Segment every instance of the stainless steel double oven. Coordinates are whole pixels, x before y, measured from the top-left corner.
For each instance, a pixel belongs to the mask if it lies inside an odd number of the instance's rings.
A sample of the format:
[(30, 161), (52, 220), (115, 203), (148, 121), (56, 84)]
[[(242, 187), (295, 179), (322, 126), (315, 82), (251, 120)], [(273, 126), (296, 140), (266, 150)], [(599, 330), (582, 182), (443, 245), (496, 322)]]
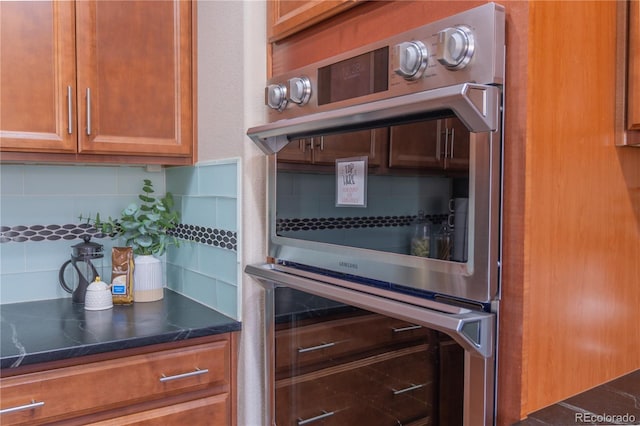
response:
[(266, 288), (268, 355), (267, 377), (271, 386), (270, 416), (273, 424), (383, 424), (494, 424), (497, 317), (499, 309), (501, 180), (505, 18), (503, 6), (490, 3), (270, 79), (264, 93), (269, 122), (246, 132), (268, 156), (268, 263), (247, 266), (245, 270)]

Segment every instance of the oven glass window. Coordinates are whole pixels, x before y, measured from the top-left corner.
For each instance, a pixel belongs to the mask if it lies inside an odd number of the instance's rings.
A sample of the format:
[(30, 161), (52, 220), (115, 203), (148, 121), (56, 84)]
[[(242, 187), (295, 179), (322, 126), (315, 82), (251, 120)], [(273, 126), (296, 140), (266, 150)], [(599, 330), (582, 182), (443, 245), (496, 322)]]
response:
[[(295, 139), (277, 153), (276, 232), (278, 236), (458, 262), (466, 262), (468, 250), (468, 226), (470, 141), (473, 136), (459, 119), (452, 114), (407, 123), (338, 133), (316, 135)], [(353, 198), (346, 197), (344, 191), (351, 191)]]
[(438, 331), (349, 306), (288, 288), (277, 288), (275, 294), (275, 417), (277, 425), (323, 424), (328, 425), (397, 425), (401, 424), (458, 425), (463, 424), (464, 378), (465, 366), (463, 349), (450, 337)]

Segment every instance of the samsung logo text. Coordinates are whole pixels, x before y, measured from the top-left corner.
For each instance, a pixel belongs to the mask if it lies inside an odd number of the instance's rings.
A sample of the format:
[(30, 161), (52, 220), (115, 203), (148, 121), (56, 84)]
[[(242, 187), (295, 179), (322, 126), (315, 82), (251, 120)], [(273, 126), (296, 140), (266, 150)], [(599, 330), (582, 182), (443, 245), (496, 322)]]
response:
[(348, 262), (340, 261), (339, 264), (339, 266), (352, 269), (358, 269), (358, 264)]

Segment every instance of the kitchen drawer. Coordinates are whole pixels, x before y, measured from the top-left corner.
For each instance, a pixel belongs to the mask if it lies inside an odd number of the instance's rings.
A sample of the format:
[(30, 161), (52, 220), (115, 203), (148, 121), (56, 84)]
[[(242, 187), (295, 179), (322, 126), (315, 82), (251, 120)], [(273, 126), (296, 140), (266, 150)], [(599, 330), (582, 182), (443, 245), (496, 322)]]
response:
[(231, 424), (230, 417), (229, 398), (229, 394), (221, 394), (182, 403), (145, 411), (112, 419), (88, 424), (94, 426), (153, 426), (157, 425), (168, 426), (198, 425), (203, 424), (203, 419), (206, 419), (206, 425), (211, 426), (226, 426)]
[(229, 340), (216, 342), (176, 349), (126, 357), (5, 378), (0, 380), (0, 391), (2, 395), (1, 408), (5, 409), (34, 403), (39, 405), (33, 408), (1, 414), (0, 422), (3, 426), (17, 424), (38, 424), (131, 405), (189, 391), (217, 387), (223, 392), (229, 392), (231, 367)]
[(335, 362), (343, 358), (376, 350), (380, 351), (386, 347), (418, 340), (427, 337), (427, 329), (395, 319), (375, 314), (368, 314), (347, 318), (331, 320), (295, 328), (278, 330), (275, 337), (276, 363), (276, 377), (280, 378), (288, 375), (287, 369), (293, 364), (297, 370), (317, 364), (321, 368), (325, 362)]
[(282, 380), (276, 383), (275, 397), (276, 405), (276, 423), (280, 426), (297, 426), (300, 420), (315, 424), (330, 425), (361, 424), (387, 426), (420, 422), (427, 424), (433, 412), (433, 402), (435, 393), (433, 363), (428, 361), (428, 345), (419, 345), (320, 370), (290, 379)]

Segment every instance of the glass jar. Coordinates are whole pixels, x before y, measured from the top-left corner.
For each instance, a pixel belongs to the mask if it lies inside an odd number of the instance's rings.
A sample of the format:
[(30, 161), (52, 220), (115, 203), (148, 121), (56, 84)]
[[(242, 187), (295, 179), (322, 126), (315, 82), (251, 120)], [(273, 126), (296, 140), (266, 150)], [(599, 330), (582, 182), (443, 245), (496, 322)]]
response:
[(432, 257), (437, 259), (446, 260), (450, 260), (451, 256), (452, 241), (451, 237), (451, 233), (449, 228), (446, 223), (437, 226), (433, 233), (433, 244)]
[(431, 235), (431, 225), (424, 216), (424, 212), (420, 211), (416, 220), (411, 241), (411, 246), (410, 251), (411, 255), (422, 257), (430, 257)]

